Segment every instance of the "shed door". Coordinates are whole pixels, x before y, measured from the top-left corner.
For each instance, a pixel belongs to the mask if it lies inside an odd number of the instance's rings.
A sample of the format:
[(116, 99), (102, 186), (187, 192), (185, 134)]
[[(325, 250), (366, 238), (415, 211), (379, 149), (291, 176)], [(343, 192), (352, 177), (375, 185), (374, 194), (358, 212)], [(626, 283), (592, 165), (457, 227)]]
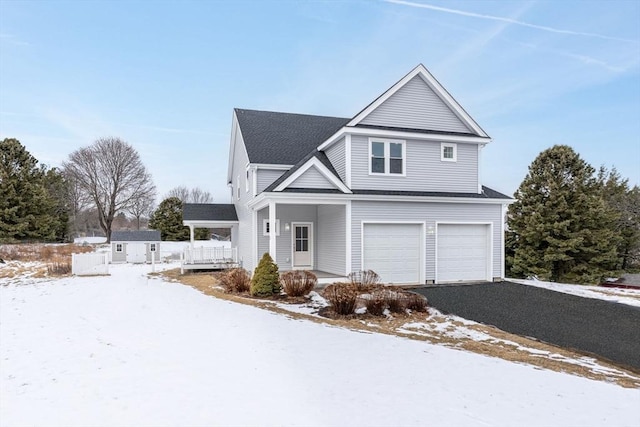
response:
[(128, 243), (126, 246), (126, 256), (127, 262), (134, 263), (146, 263), (146, 245), (143, 243)]
[(420, 283), (420, 274), (423, 261), (421, 246), (422, 238), (422, 226), (418, 224), (377, 224), (368, 223), (363, 226), (363, 269), (375, 271), (384, 283), (402, 284), (409, 283)]
[(479, 224), (439, 224), (437, 228), (437, 279), (438, 283), (461, 281), (479, 281), (490, 280), (490, 246), (489, 225)]

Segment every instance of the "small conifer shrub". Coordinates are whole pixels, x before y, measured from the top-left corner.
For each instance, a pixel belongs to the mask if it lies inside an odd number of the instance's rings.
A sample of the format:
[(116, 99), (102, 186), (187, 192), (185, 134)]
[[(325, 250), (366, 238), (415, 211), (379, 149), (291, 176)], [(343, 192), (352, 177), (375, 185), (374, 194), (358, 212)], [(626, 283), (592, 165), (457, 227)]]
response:
[(278, 271), (278, 267), (268, 253), (264, 253), (255, 271), (251, 280), (250, 293), (252, 296), (265, 297), (271, 296), (275, 294), (279, 294), (281, 290), (280, 280)]

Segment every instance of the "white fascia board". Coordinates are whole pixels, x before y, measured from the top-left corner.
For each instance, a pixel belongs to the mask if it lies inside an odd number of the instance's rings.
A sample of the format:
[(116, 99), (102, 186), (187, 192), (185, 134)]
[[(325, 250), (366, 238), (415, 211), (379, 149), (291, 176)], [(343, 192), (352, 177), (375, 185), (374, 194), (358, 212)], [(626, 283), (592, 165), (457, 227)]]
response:
[(280, 204), (345, 204), (348, 200), (365, 201), (408, 202), (414, 202), (423, 203), (427, 202), (434, 203), (482, 204), (503, 205), (508, 205), (514, 203), (516, 199), (487, 199), (455, 197), (425, 196), (380, 195), (352, 194), (339, 194), (299, 193), (275, 192), (263, 193), (247, 204), (247, 207), (254, 210), (260, 210), (267, 206), (270, 200), (273, 200)]
[(192, 226), (196, 228), (228, 228), (239, 224), (239, 221), (235, 221), (199, 220), (183, 220), (183, 226)]
[(294, 165), (271, 164), (255, 163), (251, 163), (250, 166), (255, 169), (259, 169), (280, 170), (287, 170), (291, 169)]
[(227, 183), (229, 184), (232, 180), (232, 173), (233, 175), (232, 167), (234, 158), (236, 139), (236, 128), (238, 125), (235, 108), (232, 113), (232, 122), (231, 137), (229, 146), (230, 146), (228, 165)]
[(442, 142), (471, 143), (487, 144), (493, 140), (490, 137), (458, 135), (437, 134), (417, 131), (413, 132), (394, 130), (381, 129), (357, 127), (344, 127), (324, 142), (318, 148), (319, 151), (325, 150), (339, 140), (344, 135), (359, 135), (379, 137), (409, 139), (413, 139), (432, 140)]
[(273, 190), (279, 193), (285, 189), (312, 167), (315, 167), (327, 180), (344, 193), (351, 193), (350, 189), (344, 185), (344, 183), (338, 178), (321, 162), (315, 157), (313, 157), (292, 174)]

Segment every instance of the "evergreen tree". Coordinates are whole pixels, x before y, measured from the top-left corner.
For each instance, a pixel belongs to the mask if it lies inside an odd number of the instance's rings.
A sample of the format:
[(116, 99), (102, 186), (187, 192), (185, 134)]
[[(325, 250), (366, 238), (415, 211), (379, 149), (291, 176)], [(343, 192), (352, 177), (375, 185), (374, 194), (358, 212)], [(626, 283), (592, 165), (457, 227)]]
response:
[(161, 240), (178, 241), (189, 240), (190, 236), (188, 227), (183, 225), (182, 202), (177, 197), (169, 197), (161, 202), (157, 209), (153, 213), (149, 221), (149, 228), (161, 231)]
[(55, 235), (54, 239), (59, 242), (69, 241), (70, 237), (69, 235), (70, 219), (70, 207), (68, 201), (68, 186), (63, 174), (57, 168), (53, 168), (46, 171), (44, 178), (45, 187), (50, 197), (54, 203), (53, 207), (50, 213), (55, 217), (55, 225), (54, 229)]
[(46, 182), (46, 168), (38, 165), (38, 160), (30, 154), (17, 139), (9, 138), (0, 141), (0, 240), (4, 241), (23, 240), (38, 240), (51, 241), (55, 240), (60, 228), (59, 218), (55, 214), (56, 202), (47, 191)]
[(280, 293), (281, 287), (277, 264), (275, 264), (269, 253), (264, 253), (264, 254), (255, 270), (251, 281), (250, 290), (250, 294), (254, 296), (265, 297)]
[(609, 273), (617, 259), (617, 247), (620, 237), (614, 229), (616, 214), (606, 204), (602, 195), (602, 188), (594, 174), (595, 170), (588, 164), (569, 146), (557, 145), (541, 153), (530, 166), (528, 173), (515, 194), (516, 201), (509, 209), (509, 228), (514, 233), (512, 273), (519, 276), (537, 275), (540, 279), (576, 283), (596, 283)]

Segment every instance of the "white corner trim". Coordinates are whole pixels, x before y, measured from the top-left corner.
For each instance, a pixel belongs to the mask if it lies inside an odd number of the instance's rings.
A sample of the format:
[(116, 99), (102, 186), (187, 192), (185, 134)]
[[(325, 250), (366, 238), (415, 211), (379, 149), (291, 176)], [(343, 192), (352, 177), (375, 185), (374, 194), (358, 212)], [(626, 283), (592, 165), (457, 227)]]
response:
[(351, 189), (352, 173), (352, 145), (351, 134), (347, 134), (345, 137), (345, 176), (346, 186)]
[(346, 227), (345, 234), (346, 254), (345, 271), (346, 269), (345, 275), (348, 276), (352, 271), (352, 205), (350, 199), (345, 206), (345, 221)]
[(346, 126), (355, 126), (387, 100), (416, 76), (419, 75), (425, 82), (455, 113), (467, 126), (480, 136), (489, 137), (473, 119), (422, 64), (421, 63), (401, 79), (349, 122)]
[(323, 164), (315, 157), (313, 157), (275, 188), (274, 191), (279, 192), (285, 189), (312, 167), (315, 167), (327, 180), (344, 193), (351, 193), (350, 189)]

